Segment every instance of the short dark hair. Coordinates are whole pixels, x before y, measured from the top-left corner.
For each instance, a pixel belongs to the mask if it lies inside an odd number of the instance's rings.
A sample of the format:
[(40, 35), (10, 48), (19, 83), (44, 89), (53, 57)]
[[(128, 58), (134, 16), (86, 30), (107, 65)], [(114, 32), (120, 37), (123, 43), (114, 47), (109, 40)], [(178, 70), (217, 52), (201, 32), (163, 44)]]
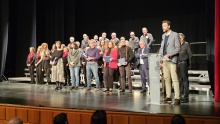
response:
[(67, 121), (68, 123), (67, 118), (67, 117), (66, 113), (61, 113), (57, 115), (56, 115), (53, 120), (53, 124), (66, 124)]
[(185, 124), (185, 118), (184, 120), (183, 116), (179, 115), (176, 115), (172, 117), (171, 124)]
[(91, 123), (89, 124), (107, 124), (107, 120), (106, 113), (104, 110), (96, 110), (93, 114), (91, 118)]
[(168, 23), (166, 24), (171, 25), (171, 22), (168, 20), (164, 20), (163, 19), (162, 24), (164, 23)]

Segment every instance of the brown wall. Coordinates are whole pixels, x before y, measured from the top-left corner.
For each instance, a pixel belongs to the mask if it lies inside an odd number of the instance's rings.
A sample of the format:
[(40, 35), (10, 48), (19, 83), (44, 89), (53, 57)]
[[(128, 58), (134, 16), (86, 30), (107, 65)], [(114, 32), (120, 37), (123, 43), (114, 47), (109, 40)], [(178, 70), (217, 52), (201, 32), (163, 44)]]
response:
[[(6, 105), (0, 104), (0, 124), (7, 124), (7, 121), (14, 117), (18, 117), (22, 119), (24, 122), (24, 124), (52, 124), (53, 117), (62, 112), (67, 113), (68, 117), (69, 124), (90, 124), (90, 119), (93, 112), (94, 111), (88, 110), (84, 110), (64, 109), (60, 109), (41, 107), (20, 106), (10, 105)], [(152, 114), (142, 113), (120, 112), (113, 112), (107, 111), (107, 116), (108, 124), (170, 124), (171, 119), (173, 115), (169, 114)], [(182, 115), (185, 117), (186, 121), (187, 124), (220, 124), (220, 118), (215, 117), (201, 116), (187, 116)]]

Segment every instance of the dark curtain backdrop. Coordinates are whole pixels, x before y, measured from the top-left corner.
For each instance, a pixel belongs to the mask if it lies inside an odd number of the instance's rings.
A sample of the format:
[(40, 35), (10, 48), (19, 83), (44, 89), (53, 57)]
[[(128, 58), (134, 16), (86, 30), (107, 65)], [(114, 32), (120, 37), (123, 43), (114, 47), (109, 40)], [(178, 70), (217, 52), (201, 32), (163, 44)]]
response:
[[(145, 1), (139, 0), (118, 1), (114, 0), (108, 1), (96, 1), (74, 0), (52, 0), (54, 1), (46, 0), (9, 0), (9, 29), (8, 33), (9, 37), (8, 42), (8, 52), (5, 72), (6, 76), (24, 76), (25, 61), (29, 50), (27, 49), (31, 46), (37, 46), (44, 42), (48, 43), (50, 48), (55, 41), (59, 40), (63, 43), (67, 44), (71, 35), (81, 42), (83, 33), (87, 33), (92, 38), (96, 33), (100, 36), (103, 31), (107, 32), (107, 37), (110, 38), (110, 32), (116, 32), (118, 37), (125, 36), (128, 40), (130, 31), (135, 31), (136, 36), (140, 37), (142, 33), (141, 28), (145, 26), (154, 37), (157, 43), (161, 42), (162, 31), (161, 26), (161, 21), (167, 19), (171, 21), (171, 28), (175, 31), (185, 33), (187, 42), (206, 42), (206, 37), (205, 32), (208, 30), (205, 28), (206, 20), (206, 0), (200, 0), (198, 5), (198, 1), (186, 0), (182, 1), (170, 0), (166, 1), (160, 0), (149, 0)], [(206, 57), (193, 57), (192, 69), (207, 69)], [(192, 49), (193, 53), (206, 53), (206, 46), (204, 45), (198, 46), (193, 44)], [(154, 53), (158, 50), (157, 46), (154, 47)]]
[[(129, 35), (130, 31), (134, 31), (139, 38), (142, 34), (142, 27), (147, 27), (149, 32), (151, 33), (158, 44), (161, 44), (162, 28), (161, 24), (162, 20), (166, 19), (171, 21), (171, 28), (173, 31), (185, 33), (186, 39), (189, 43), (194, 42), (206, 42), (205, 34), (206, 30), (205, 28), (206, 16), (206, 0), (200, 0), (198, 5), (198, 1), (190, 0), (184, 0), (180, 1), (176, 0), (148, 0), (142, 1), (138, 0), (134, 0), (120, 1), (112, 0), (108, 2), (92, 1), (83, 2), (85, 1), (77, 1), (76, 12), (76, 29), (77, 39), (82, 40), (82, 36), (84, 33), (88, 34), (92, 39), (95, 34), (100, 36), (102, 32), (107, 32), (107, 37), (110, 38), (111, 32), (116, 32), (118, 37), (125, 36), (126, 39), (129, 39)], [(195, 56), (192, 60), (192, 69), (196, 69), (207, 70), (206, 56), (200, 57)], [(191, 45), (193, 54), (206, 54), (206, 44), (201, 44), (199, 45)], [(156, 46), (153, 48), (153, 52), (157, 52), (160, 46)]]
[(220, 102), (220, 62), (219, 64), (220, 58), (219, 59), (220, 54), (220, 11), (219, 6), (220, 8), (220, 2), (219, 0), (215, 0), (215, 101), (216, 101)]
[(8, 38), (8, 29), (9, 25), (8, 20), (8, 8), (9, 10), (8, 5), (9, 5), (8, 0), (1, 0), (0, 5), (1, 9), (0, 7), (0, 19), (1, 17), (0, 24), (0, 83), (2, 80), (2, 75), (4, 74), (6, 59), (7, 54)]

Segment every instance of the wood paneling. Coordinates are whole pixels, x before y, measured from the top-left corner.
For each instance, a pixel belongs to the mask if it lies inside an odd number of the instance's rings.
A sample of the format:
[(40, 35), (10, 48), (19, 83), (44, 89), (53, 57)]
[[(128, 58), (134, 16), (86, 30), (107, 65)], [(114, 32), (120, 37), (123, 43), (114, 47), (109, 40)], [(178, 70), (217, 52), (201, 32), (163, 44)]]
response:
[[(45, 108), (37, 107), (30, 107), (10, 105), (4, 105), (0, 104), (0, 124), (7, 124), (7, 121), (12, 118), (17, 117), (21, 118), (24, 122), (24, 124), (52, 124), (53, 119), (57, 114), (62, 113), (62, 112), (67, 114), (68, 119), (69, 123), (78, 124), (90, 124), (91, 116), (94, 111), (88, 110), (79, 110), (67, 109), (49, 108), (43, 107)], [(173, 115), (157, 114), (140, 113), (124, 112), (107, 112), (107, 123), (110, 124), (170, 124), (171, 119)], [(186, 123), (201, 124), (220, 124), (220, 118), (203, 116), (184, 116), (186, 121)]]
[(128, 116), (120, 115), (112, 115), (113, 124), (128, 124), (129, 120), (128, 122)]
[(43, 110), (41, 111), (40, 112), (40, 124), (52, 124), (53, 118), (53, 112), (50, 110)]
[(40, 114), (39, 110), (33, 109), (28, 109), (28, 122), (31, 123), (35, 124), (39, 124), (40, 120)]
[(19, 108), (17, 109), (16, 110), (16, 117), (20, 118), (24, 123), (28, 122), (28, 114), (27, 109), (23, 108)]
[(81, 116), (81, 124), (90, 124), (92, 113), (84, 113), (86, 114), (82, 113)]
[(0, 120), (6, 120), (6, 112), (5, 107), (0, 107)]
[(15, 111), (15, 107), (6, 107), (6, 120), (9, 120), (15, 117), (16, 117)]
[(67, 115), (69, 124), (81, 124), (81, 118), (80, 113), (72, 112), (68, 112)]

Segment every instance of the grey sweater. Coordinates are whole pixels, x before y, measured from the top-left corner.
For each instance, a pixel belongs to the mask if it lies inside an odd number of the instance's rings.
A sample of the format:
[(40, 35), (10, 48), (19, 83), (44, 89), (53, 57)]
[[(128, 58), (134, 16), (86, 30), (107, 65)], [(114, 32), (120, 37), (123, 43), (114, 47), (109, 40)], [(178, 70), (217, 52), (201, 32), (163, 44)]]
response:
[[(81, 66), (80, 61), (81, 53), (79, 49), (75, 49), (77, 50), (72, 51), (74, 50), (70, 50), (68, 54), (68, 63), (70, 67), (79, 66)], [(74, 64), (74, 66), (71, 66), (70, 63), (73, 62)]]

